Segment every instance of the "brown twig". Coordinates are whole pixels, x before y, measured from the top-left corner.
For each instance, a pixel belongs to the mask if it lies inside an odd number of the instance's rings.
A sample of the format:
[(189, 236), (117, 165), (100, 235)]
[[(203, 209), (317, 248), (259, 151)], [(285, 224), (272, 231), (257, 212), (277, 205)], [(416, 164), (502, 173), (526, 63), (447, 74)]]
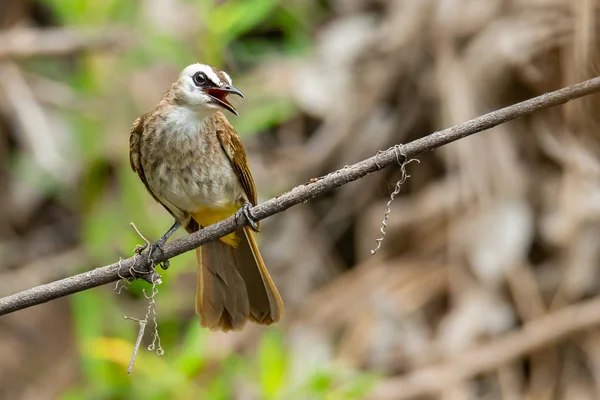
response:
[(401, 377), (388, 379), (379, 384), (370, 398), (379, 400), (392, 399), (396, 400), (420, 397), (437, 393), (454, 384), (482, 373), (492, 371), (520, 357), (545, 347), (562, 339), (600, 324), (600, 298), (591, 300), (567, 307), (527, 323), (520, 330), (506, 334), (480, 347), (460, 353), (446, 362), (440, 363), (430, 367), (426, 367)]
[(139, 324), (139, 328), (138, 335), (136, 341), (127, 371), (128, 375), (132, 373), (134, 364), (138, 354), (140, 345), (144, 335), (146, 325), (148, 324), (146, 319), (141, 320), (132, 317), (124, 316), (125, 319), (131, 320), (136, 322)]
[(102, 29), (49, 28), (43, 29), (13, 29), (0, 34), (0, 59), (19, 59), (37, 56), (63, 56), (86, 50), (108, 48), (122, 48), (131, 42), (132, 34), (125, 30), (113, 27), (109, 27)]
[[(397, 163), (397, 155), (398, 151), (408, 158), (427, 152), (465, 137), (532, 113), (576, 99), (600, 91), (600, 77), (597, 77), (487, 114), (400, 146), (399, 150), (392, 148), (362, 161), (295, 188), (288, 192), (252, 208), (252, 214), (256, 220), (261, 220), (341, 186), (361, 178), (380, 169)], [(119, 280), (119, 262), (87, 272), (27, 290), (0, 299), (0, 316), (9, 313), (49, 301), (60, 297)], [(235, 231), (248, 223), (245, 217), (237, 218), (233, 216), (173, 242), (164, 247), (164, 252), (155, 258), (155, 262), (159, 263)], [(126, 276), (132, 271), (146, 271), (151, 274), (147, 257), (137, 255), (121, 261), (122, 270), (127, 271)]]

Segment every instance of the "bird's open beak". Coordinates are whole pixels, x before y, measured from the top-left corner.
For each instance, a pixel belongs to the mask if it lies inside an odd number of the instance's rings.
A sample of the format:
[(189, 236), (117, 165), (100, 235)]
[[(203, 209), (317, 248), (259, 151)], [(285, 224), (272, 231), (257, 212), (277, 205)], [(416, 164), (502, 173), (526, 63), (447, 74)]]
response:
[(218, 88), (211, 88), (205, 89), (205, 93), (206, 93), (213, 98), (215, 103), (226, 109), (231, 112), (237, 116), (239, 116), (239, 114), (235, 108), (231, 104), (227, 99), (227, 95), (232, 94), (238, 95), (239, 97), (243, 98), (245, 97), (241, 91), (236, 88), (232, 86), (225, 86)]

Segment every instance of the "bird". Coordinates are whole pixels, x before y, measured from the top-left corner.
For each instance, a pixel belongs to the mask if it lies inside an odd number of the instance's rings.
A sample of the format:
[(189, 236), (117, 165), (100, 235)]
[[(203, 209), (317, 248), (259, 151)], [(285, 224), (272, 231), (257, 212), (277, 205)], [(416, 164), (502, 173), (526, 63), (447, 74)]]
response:
[(132, 125), (130, 133), (130, 164), (152, 197), (174, 217), (174, 225), (147, 250), (149, 255), (159, 250), (173, 233), (181, 226), (191, 233), (231, 216), (244, 214), (250, 224), (217, 240), (207, 243), (196, 249), (197, 269), (197, 284), (195, 308), (203, 327), (220, 331), (241, 330), (248, 320), (258, 324), (269, 325), (280, 321), (284, 314), (283, 301), (266, 267), (253, 234), (258, 231), (259, 223), (252, 218), (250, 209), (257, 204), (257, 192), (242, 141), (226, 117), (225, 111), (238, 116), (238, 112), (227, 98), (228, 94), (245, 98), (242, 92), (233, 86), (230, 76), (225, 72), (207, 64), (196, 63), (185, 67), (178, 77), (153, 110), (138, 117)]

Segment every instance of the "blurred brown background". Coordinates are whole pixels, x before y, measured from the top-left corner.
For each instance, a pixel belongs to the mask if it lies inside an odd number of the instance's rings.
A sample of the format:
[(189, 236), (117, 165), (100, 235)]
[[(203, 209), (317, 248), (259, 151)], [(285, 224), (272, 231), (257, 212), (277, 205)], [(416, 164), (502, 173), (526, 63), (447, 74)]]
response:
[[(400, 176), (399, 168), (386, 169), (264, 221), (260, 238), (263, 255), (283, 295), (288, 313), (278, 328), (248, 327), (242, 333), (220, 334), (200, 330), (193, 308), (195, 266), (190, 253), (173, 259), (156, 296), (157, 318), (164, 357), (142, 350), (131, 377), (125, 373), (138, 327), (121, 316), (143, 317), (148, 303), (141, 290), (148, 285), (136, 281), (118, 294), (111, 286), (98, 288), (0, 318), (0, 399), (357, 399), (370, 398), (495, 399), (600, 399), (600, 268), (600, 150), (598, 96), (591, 96), (512, 122), (422, 156), (407, 167), (410, 176), (392, 207), (387, 236), (377, 256), (371, 256), (389, 195)], [(128, 164), (128, 138), (131, 121), (153, 107), (184, 66), (201, 60), (228, 71), (248, 100), (236, 103), (242, 116), (232, 120), (244, 141), (262, 200), (399, 143), (405, 143), (492, 110), (595, 76), (598, 72), (600, 0), (236, 0), (1, 0), (0, 13), (0, 297), (128, 257), (140, 239), (128, 226), (131, 220), (153, 241), (171, 225), (170, 216), (149, 197)]]

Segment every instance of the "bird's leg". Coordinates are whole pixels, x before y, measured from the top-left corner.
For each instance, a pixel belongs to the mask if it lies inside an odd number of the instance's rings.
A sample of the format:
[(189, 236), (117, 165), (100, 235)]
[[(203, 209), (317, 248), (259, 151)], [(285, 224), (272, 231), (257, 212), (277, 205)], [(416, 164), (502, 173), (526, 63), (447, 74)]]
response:
[(259, 232), (258, 225), (258, 221), (253, 217), (251, 213), (251, 208), (254, 206), (248, 201), (246, 201), (241, 208), (237, 211), (235, 215), (237, 219), (244, 215), (249, 222), (250, 226), (255, 232)]
[[(152, 261), (152, 256), (155, 250), (159, 250), (159, 251), (164, 254), (163, 247), (166, 242), (170, 237), (181, 225), (181, 224), (177, 219), (169, 230), (157, 241), (150, 245), (148, 252), (148, 258)], [(164, 260), (160, 265), (162, 269), (166, 270), (170, 265), (169, 260)]]

